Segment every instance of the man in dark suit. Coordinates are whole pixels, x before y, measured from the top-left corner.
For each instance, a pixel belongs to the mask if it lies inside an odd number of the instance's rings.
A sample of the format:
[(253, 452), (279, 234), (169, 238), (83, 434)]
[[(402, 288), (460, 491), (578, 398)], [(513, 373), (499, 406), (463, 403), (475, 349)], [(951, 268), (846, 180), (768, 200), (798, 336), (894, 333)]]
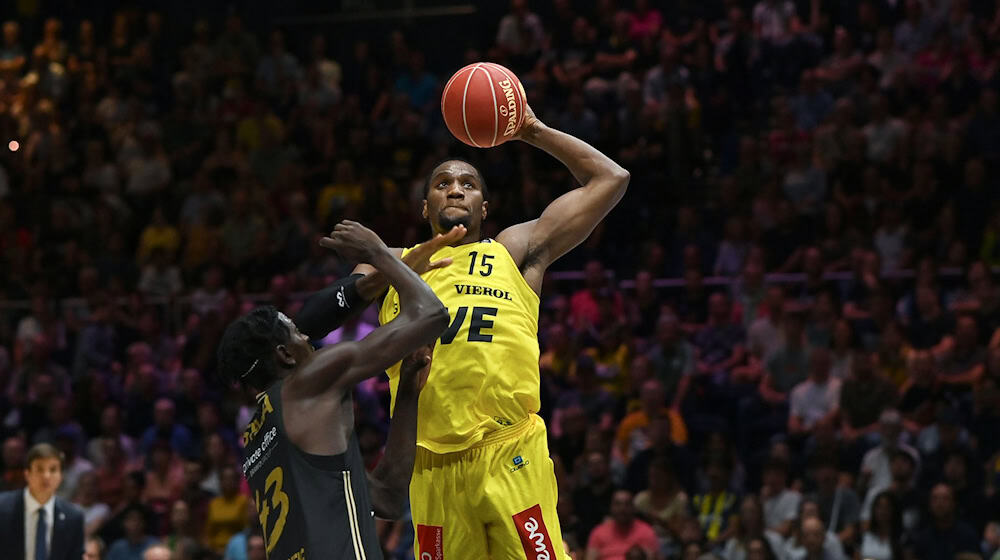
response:
[(27, 456), (25, 475), (27, 486), (24, 490), (13, 490), (0, 494), (0, 549), (4, 558), (31, 560), (81, 560), (84, 552), (84, 514), (78, 507), (54, 495), (62, 480), (63, 454), (50, 444), (38, 444), (30, 449)]

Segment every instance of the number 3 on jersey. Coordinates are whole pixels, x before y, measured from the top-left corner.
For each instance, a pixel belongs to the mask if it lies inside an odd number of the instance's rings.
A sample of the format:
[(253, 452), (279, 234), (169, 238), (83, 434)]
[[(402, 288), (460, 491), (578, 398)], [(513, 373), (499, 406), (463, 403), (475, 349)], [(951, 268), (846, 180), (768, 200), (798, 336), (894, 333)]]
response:
[[(264, 533), (266, 553), (270, 554), (282, 535), (289, 509), (289, 497), (282, 489), (283, 477), (283, 468), (275, 467), (266, 478), (263, 500), (259, 491), (255, 493), (254, 500), (258, 510), (260, 523)], [(270, 515), (274, 509), (278, 509), (278, 516), (270, 533), (267, 533), (268, 521)], [(267, 493), (273, 488), (268, 504)]]

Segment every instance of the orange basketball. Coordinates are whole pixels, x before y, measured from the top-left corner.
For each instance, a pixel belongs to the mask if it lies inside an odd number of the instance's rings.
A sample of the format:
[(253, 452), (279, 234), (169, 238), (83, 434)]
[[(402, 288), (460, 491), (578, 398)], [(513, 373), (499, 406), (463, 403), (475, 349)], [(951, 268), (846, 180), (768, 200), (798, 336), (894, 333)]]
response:
[(494, 147), (512, 139), (523, 123), (526, 98), (523, 87), (514, 73), (501, 65), (487, 62), (481, 62), (466, 66), (455, 73), (444, 87), (441, 102), (442, 115), (449, 130), (457, 139), (468, 145), (481, 148)]

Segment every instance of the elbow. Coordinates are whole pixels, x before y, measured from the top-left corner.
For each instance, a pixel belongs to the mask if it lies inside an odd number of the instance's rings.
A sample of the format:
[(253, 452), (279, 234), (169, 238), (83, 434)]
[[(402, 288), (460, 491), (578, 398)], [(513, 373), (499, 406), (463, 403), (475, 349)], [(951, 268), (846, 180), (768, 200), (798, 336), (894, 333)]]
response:
[(447, 309), (443, 304), (439, 303), (431, 307), (426, 313), (426, 317), (431, 326), (430, 329), (436, 333), (435, 337), (447, 329), (450, 323), (450, 317)]
[(631, 175), (629, 171), (617, 165), (613, 173), (618, 196), (619, 200), (624, 195), (630, 182)]

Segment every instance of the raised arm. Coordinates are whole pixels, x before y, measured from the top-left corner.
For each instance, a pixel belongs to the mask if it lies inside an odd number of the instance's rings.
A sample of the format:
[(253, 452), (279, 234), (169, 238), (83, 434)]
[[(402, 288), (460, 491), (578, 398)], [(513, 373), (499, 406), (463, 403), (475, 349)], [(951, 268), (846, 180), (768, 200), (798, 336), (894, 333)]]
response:
[[(312, 339), (323, 338), (357, 315), (388, 288), (388, 281), (384, 275), (368, 264), (360, 264), (350, 276), (338, 280), (329, 286), (315, 293), (308, 298), (295, 318), (295, 323), (300, 331)], [(429, 261), (431, 255), (441, 247), (459, 239), (466, 233), (463, 228), (455, 228), (446, 235), (439, 235), (420, 245), (405, 256), (402, 260), (419, 275), (429, 270), (446, 266), (451, 263), (451, 259), (443, 259), (433, 262)], [(320, 245), (332, 249), (330, 236), (320, 240)], [(397, 248), (389, 248), (390, 253), (398, 257), (402, 251)]]
[[(418, 245), (405, 255), (401, 257), (403, 262), (419, 275), (431, 270), (451, 265), (452, 260), (448, 258), (433, 261), (429, 260), (437, 250), (463, 238), (467, 232), (465, 226), (455, 226), (446, 234), (439, 234), (427, 241)], [(361, 299), (370, 302), (384, 294), (389, 285), (388, 279), (372, 265), (363, 261), (355, 267), (352, 276), (360, 276), (356, 283), (356, 290)], [(398, 257), (402, 254), (402, 249), (392, 247), (389, 252)], [(329, 246), (328, 238), (320, 241), (322, 246)]]
[(582, 186), (564, 194), (551, 203), (538, 219), (513, 226), (502, 231), (497, 238), (510, 252), (533, 288), (540, 290), (541, 275), (551, 263), (584, 241), (596, 226), (621, 199), (629, 182), (629, 172), (586, 142), (547, 126), (536, 118), (529, 106), (526, 110), (526, 120), (517, 138), (545, 151), (563, 163)]
[(320, 394), (334, 388), (346, 391), (360, 381), (378, 373), (398, 362), (418, 348), (431, 343), (447, 328), (449, 320), (447, 310), (433, 292), (420, 277), (390, 251), (374, 233), (356, 222), (345, 221), (337, 225), (325, 244), (334, 249), (347, 258), (371, 262), (399, 292), (401, 312), (396, 320), (377, 329), (360, 341), (340, 343), (320, 350), (300, 369), (296, 385), (308, 394)]

